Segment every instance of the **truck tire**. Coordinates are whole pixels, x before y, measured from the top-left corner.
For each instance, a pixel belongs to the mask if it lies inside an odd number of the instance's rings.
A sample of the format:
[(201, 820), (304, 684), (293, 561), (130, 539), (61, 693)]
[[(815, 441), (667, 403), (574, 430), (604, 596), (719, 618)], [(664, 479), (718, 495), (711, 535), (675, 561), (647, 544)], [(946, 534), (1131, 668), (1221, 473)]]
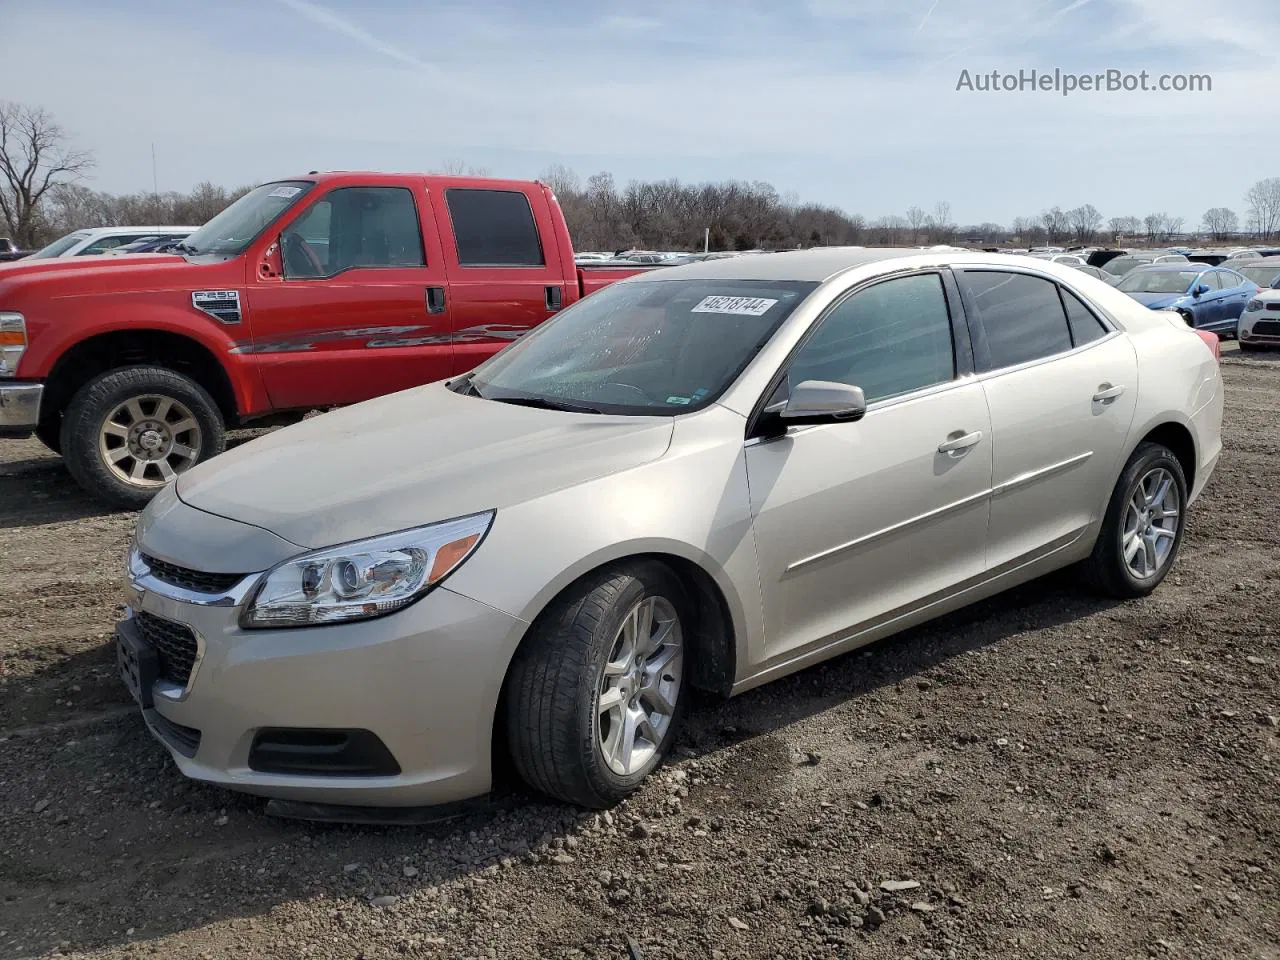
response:
[(189, 377), (163, 367), (136, 366), (111, 370), (86, 383), (73, 397), (62, 416), (61, 449), (73, 478), (89, 493), (113, 506), (140, 509), (169, 481), (192, 466), (221, 452), (225, 447), (225, 426), (217, 405), (206, 390)]
[(1122, 599), (1132, 599), (1148, 595), (1162, 582), (1176, 560), (1185, 528), (1188, 491), (1182, 466), (1173, 452), (1161, 444), (1145, 442), (1140, 444), (1128, 461), (1113, 491), (1094, 550), (1081, 566), (1085, 581), (1096, 592)]
[(685, 589), (666, 566), (652, 561), (618, 564), (571, 587), (538, 618), (514, 657), (506, 682), (505, 709), (509, 752), (517, 772), (527, 784), (548, 796), (590, 808), (606, 808), (625, 798), (660, 764), (676, 738), (687, 706), (692, 619)]

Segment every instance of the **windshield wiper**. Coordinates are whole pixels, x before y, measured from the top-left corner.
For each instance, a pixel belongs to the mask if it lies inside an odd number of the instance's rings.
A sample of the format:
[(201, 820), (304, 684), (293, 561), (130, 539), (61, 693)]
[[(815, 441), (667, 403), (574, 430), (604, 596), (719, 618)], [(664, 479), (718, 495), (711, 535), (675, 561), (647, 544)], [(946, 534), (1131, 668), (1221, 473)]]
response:
[(484, 395), (482, 394), (472, 381), (475, 372), (469, 372), (461, 377), (448, 382), (445, 386), (451, 391), (461, 395), (472, 396), (485, 399)]
[(536, 396), (508, 396), (504, 397), (487, 397), (494, 401), (543, 409), (590, 414), (603, 414), (604, 410), (588, 405), (575, 402)]
[(167, 249), (175, 252), (192, 255), (199, 255), (199, 251), (184, 242), (178, 242)]

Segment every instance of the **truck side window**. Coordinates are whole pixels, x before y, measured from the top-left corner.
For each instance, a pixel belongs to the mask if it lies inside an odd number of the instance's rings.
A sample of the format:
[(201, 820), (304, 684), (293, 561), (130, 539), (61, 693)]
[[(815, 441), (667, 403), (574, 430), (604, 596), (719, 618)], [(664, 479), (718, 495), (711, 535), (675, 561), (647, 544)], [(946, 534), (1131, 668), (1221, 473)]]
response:
[(459, 264), (465, 266), (541, 267), (546, 264), (537, 228), (527, 196), (518, 191), (460, 188), (452, 188), (444, 191), (455, 237)]
[(352, 268), (419, 267), (426, 265), (419, 218), (412, 194), (408, 189), (395, 187), (351, 187), (333, 190), (313, 205), (282, 233), (281, 240), (285, 277), (289, 278), (328, 277)]

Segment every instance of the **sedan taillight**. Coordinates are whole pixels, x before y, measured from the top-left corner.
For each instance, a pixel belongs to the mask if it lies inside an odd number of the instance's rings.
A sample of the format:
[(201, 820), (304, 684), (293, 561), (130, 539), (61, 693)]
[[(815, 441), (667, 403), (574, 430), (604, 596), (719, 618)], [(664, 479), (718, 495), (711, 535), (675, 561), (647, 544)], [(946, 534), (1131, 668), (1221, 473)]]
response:
[(1202, 330), (1196, 330), (1194, 331), (1210, 349), (1215, 359), (1220, 360), (1221, 354), (1220, 340), (1217, 334)]

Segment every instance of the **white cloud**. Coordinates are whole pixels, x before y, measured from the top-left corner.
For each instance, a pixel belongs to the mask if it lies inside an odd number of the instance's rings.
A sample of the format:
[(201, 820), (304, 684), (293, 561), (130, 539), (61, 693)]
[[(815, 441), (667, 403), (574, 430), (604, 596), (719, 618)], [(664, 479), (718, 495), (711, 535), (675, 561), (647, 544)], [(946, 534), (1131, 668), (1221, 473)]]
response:
[(430, 65), (393, 45), (386, 43), (352, 22), (334, 13), (327, 8), (305, 0), (276, 0), (281, 4), (318, 25), (363, 45), (373, 51), (408, 65), (423, 69), (431, 69)]

